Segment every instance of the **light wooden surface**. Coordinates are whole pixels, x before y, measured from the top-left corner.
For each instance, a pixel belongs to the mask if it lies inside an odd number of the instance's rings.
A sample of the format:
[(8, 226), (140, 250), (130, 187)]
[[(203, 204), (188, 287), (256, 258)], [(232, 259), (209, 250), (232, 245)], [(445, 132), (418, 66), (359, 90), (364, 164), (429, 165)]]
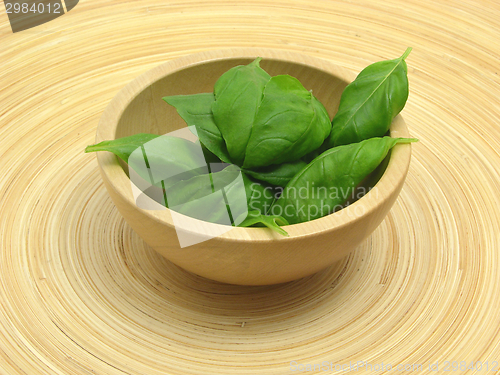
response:
[[(446, 361), (482, 361), (483, 371), (468, 370), (454, 373), (485, 373), (485, 364), (500, 360), (500, 277), (499, 240), (500, 137), (499, 76), (500, 5), (495, 1), (303, 1), (142, 1), (132, 2), (83, 0), (70, 13), (37, 28), (12, 35), (2, 4), (0, 14), (0, 374), (292, 374), (291, 360), (303, 364), (366, 362), (376, 365), (423, 364), (423, 374), (430, 362), (443, 371)], [(268, 47), (318, 56), (356, 72), (373, 61), (399, 56), (408, 45), (414, 48), (409, 58), (410, 97), (403, 114), (412, 134), (421, 141), (413, 146), (412, 164), (401, 195), (385, 221), (359, 249), (339, 265), (305, 279), (270, 287), (235, 287), (211, 282), (182, 271), (152, 250), (126, 225), (103, 187), (94, 155), (83, 155), (84, 147), (93, 142), (97, 121), (111, 98), (131, 79), (169, 59), (205, 50), (235, 47)]]

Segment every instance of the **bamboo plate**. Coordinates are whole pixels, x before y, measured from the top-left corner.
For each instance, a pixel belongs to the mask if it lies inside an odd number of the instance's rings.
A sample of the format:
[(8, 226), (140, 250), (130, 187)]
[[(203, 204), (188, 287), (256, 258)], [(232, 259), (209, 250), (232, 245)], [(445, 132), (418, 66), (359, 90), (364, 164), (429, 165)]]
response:
[[(323, 362), (322, 373), (346, 373), (336, 366), (363, 361), (368, 374), (379, 366), (414, 366), (413, 370), (427, 373), (430, 364), (444, 371), (447, 361), (465, 361), (471, 369), (454, 373), (482, 373), (500, 359), (500, 295), (499, 222), (500, 154), (498, 50), (500, 7), (496, 2), (445, 1), (364, 1), (311, 3), (307, 1), (236, 3), (224, 1), (132, 2), (82, 0), (72, 12), (37, 28), (12, 35), (5, 13), (0, 14), (1, 51), (0, 132), (0, 374), (291, 374)], [(215, 283), (185, 272), (155, 253), (125, 224), (102, 185), (94, 155), (84, 155), (83, 148), (92, 143), (100, 114), (118, 90), (133, 78), (171, 58), (203, 50), (262, 46), (320, 56), (355, 72), (374, 61), (399, 56), (408, 45), (415, 48), (408, 59), (411, 94), (403, 114), (413, 136), (421, 140), (413, 146), (412, 162), (404, 189), (385, 221), (353, 254), (338, 265), (306, 278), (285, 284), (263, 287), (242, 287)]]

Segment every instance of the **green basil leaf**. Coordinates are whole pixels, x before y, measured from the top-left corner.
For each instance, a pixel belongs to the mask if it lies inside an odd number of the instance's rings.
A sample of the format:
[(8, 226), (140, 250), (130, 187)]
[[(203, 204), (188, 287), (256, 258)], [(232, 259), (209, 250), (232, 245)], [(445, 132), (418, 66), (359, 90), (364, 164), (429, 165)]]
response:
[(212, 110), (214, 119), (226, 143), (231, 160), (236, 164), (241, 165), (244, 159), (248, 140), (251, 133), (255, 115), (261, 102), (263, 89), (266, 84), (271, 78), (259, 65), (261, 58), (258, 58), (248, 65), (234, 67), (222, 75), (217, 81), (214, 88), (215, 101), (212, 105)]
[(141, 133), (135, 135), (114, 140), (101, 142), (87, 147), (85, 152), (109, 151), (115, 154), (127, 163), (133, 172), (129, 170), (132, 181), (142, 189), (148, 190), (147, 195), (154, 196), (160, 204), (163, 200), (163, 193), (157, 189), (168, 186), (181, 180), (190, 178), (208, 172), (207, 162), (202, 148), (199, 142), (194, 143), (185, 139), (165, 135), (161, 136), (152, 134)]
[[(221, 171), (208, 174), (201, 174), (185, 180), (180, 181), (167, 187), (165, 191), (169, 207), (183, 214), (211, 222), (220, 223), (220, 218), (226, 218), (227, 208), (226, 203), (232, 213), (232, 223), (238, 223), (246, 217), (248, 209), (264, 212), (268, 210), (275, 198), (275, 193), (272, 187), (253, 180), (244, 173), (236, 165), (229, 165)], [(200, 207), (204, 204), (211, 208)], [(222, 194), (213, 194), (222, 190)], [(222, 199), (228, 199), (225, 204)], [(211, 194), (214, 198), (208, 198)]]
[(243, 174), (247, 199), (247, 204), (249, 211), (258, 211), (264, 214), (269, 210), (277, 195), (277, 189), (274, 187), (269, 185), (264, 182), (258, 181), (248, 177), (245, 171)]
[(145, 175), (149, 175), (149, 181), (152, 185), (156, 185), (162, 181), (171, 179), (178, 180), (190, 178), (201, 173), (208, 173), (208, 168), (203, 151), (199, 143), (176, 137), (164, 135), (152, 140), (146, 143), (139, 148), (132, 152), (128, 160), (129, 166), (141, 176)]
[(211, 175), (204, 179), (190, 180), (187, 182), (194, 185), (189, 189), (194, 191), (197, 189), (211, 191), (203, 196), (197, 195), (195, 199), (190, 199), (183, 203), (176, 205), (170, 202), (178, 203), (182, 197), (175, 197), (173, 190), (167, 191), (167, 199), (169, 204), (169, 208), (174, 211), (196, 219), (212, 223), (233, 226), (236, 218), (242, 217), (246, 216), (248, 211), (244, 183), (239, 171), (239, 176), (221, 189), (216, 190), (214, 184), (211, 185), (211, 179), (217, 179), (216, 174)]
[(292, 224), (304, 222), (322, 217), (340, 208), (351, 196), (354, 190), (383, 160), (391, 148), (399, 143), (410, 143), (418, 140), (411, 138), (398, 138), (385, 137), (381, 138), (372, 138), (358, 143), (340, 146), (327, 150), (315, 159), (293, 178), (289, 182), (278, 199), (274, 203), (268, 213), (274, 215), (281, 215)]
[(279, 186), (284, 186), (302, 169), (308, 164), (301, 159), (295, 161), (281, 164), (264, 167), (252, 170), (243, 170), (246, 174), (258, 180), (266, 182), (272, 185)]
[(201, 174), (185, 180), (182, 180), (166, 188), (166, 195), (169, 206), (176, 206), (181, 205), (187, 202), (196, 200), (209, 195), (227, 186), (239, 176), (241, 172), (237, 167), (231, 165), (219, 172), (202, 174)]
[(106, 151), (111, 152), (120, 157), (123, 161), (128, 162), (129, 157), (134, 150), (148, 142), (160, 136), (146, 133), (140, 133), (134, 135), (113, 140), (109, 141), (103, 141), (97, 144), (87, 146), (85, 150), (86, 153), (101, 151)]
[(183, 95), (164, 97), (163, 100), (175, 107), (178, 113), (187, 124), (189, 126), (195, 126), (198, 138), (203, 145), (214, 154), (223, 161), (227, 163), (231, 163), (230, 157), (224, 140), (221, 133), (214, 121), (211, 109), (215, 99), (213, 93), (203, 93), (191, 95)]
[(285, 225), (289, 225), (286, 219), (280, 216), (274, 215), (263, 215), (259, 210), (252, 210), (254, 211), (249, 211), (247, 216), (238, 226), (242, 227), (257, 226), (265, 226), (275, 231), (280, 234), (288, 237), (289, 235), (284, 229), (279, 226)]
[(388, 130), (394, 117), (402, 110), (407, 100), (409, 91), (407, 73), (407, 66), (405, 60), (411, 51), (409, 47), (400, 58), (375, 63), (370, 65), (360, 72), (356, 79), (345, 88), (342, 94), (338, 111), (332, 121), (332, 130), (327, 142), (327, 148), (352, 143), (356, 143), (372, 137), (382, 137)]
[(202, 149), (203, 153), (205, 157), (206, 162), (208, 165), (212, 164), (221, 163), (219, 164), (225, 163), (216, 155), (212, 152), (202, 143), (201, 143), (198, 138), (198, 143), (199, 143)]
[(243, 165), (243, 169), (252, 169), (296, 160), (319, 147), (331, 131), (330, 119), (326, 110), (320, 102), (308, 91), (302, 85), (296, 78), (286, 75), (280, 75), (271, 78), (264, 88), (262, 100), (255, 119), (247, 146)]

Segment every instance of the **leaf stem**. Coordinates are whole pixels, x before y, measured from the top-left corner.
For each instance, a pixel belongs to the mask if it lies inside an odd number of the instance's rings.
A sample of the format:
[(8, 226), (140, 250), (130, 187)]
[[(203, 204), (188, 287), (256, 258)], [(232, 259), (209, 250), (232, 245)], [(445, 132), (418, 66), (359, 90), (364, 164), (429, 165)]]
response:
[(417, 142), (420, 141), (416, 138), (398, 138), (398, 143), (401, 143), (405, 144)]
[(412, 50), (412, 47), (408, 47), (404, 53), (400, 58), (401, 60), (405, 60), (408, 56)]

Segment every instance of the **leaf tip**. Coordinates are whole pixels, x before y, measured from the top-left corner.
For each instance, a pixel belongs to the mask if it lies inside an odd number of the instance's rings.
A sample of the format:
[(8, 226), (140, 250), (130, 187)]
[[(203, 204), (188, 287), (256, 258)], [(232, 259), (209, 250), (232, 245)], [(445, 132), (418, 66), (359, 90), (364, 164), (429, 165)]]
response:
[(261, 59), (262, 61), (262, 57), (258, 57), (250, 64), (252, 65), (256, 65), (260, 67), (260, 64), (259, 66)]
[(86, 147), (84, 151), (86, 153), (94, 152), (96, 150), (91, 149), (96, 145), (90, 145)]
[(282, 235), (286, 237), (289, 237), (288, 231), (287, 233), (284, 229), (280, 228), (279, 230), (277, 229), (276, 231)]

